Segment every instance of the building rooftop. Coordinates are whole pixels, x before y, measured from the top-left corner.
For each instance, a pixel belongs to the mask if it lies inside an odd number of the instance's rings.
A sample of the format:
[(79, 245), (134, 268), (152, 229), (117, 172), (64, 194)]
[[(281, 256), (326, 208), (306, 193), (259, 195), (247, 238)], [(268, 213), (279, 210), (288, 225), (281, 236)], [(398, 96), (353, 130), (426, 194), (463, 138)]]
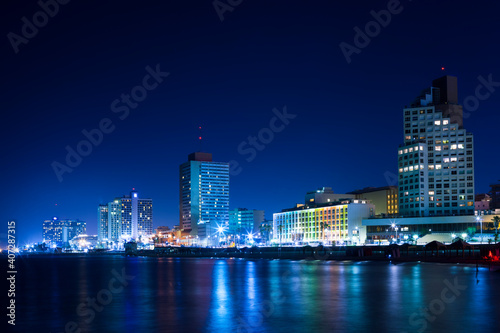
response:
[(349, 194), (362, 194), (367, 193), (380, 191), (393, 189), (397, 189), (397, 186), (384, 186), (382, 187), (367, 187), (363, 189), (357, 190), (350, 192), (346, 193)]
[(354, 203), (359, 204), (359, 203), (364, 204), (370, 203), (370, 200), (360, 199), (344, 199), (337, 201), (318, 204), (309, 205), (297, 204), (297, 206), (292, 208), (284, 209), (280, 212), (287, 212), (304, 210), (318, 208), (322, 208), (331, 206), (335, 206), (339, 205), (348, 204)]
[(307, 194), (321, 193), (334, 194), (334, 192), (331, 187), (321, 187), (314, 191), (307, 192)]
[(208, 162), (212, 162), (212, 155), (211, 153), (199, 152), (195, 152), (188, 155), (188, 161), (197, 161)]

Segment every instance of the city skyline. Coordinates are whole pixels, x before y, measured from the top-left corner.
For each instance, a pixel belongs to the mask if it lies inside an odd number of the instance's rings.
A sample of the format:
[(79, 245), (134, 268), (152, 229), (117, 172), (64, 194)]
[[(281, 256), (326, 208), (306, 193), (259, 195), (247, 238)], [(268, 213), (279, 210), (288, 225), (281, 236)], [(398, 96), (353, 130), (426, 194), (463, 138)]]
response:
[(110, 1), (31, 0), (2, 2), (0, 80), (2, 120), (2, 169), (4, 192), (0, 216), (7, 224), (0, 236), (0, 253), (6, 268), (4, 318), (11, 330), (27, 332), (394, 332), (495, 331), (496, 297), (500, 290), (500, 157), (497, 140), (500, 122), (499, 1), (371, 0), (342, 1), (254, 1), (232, 0), (182, 1), (134, 0)]
[[(195, 155), (202, 156), (203, 154), (203, 158), (200, 161), (204, 158), (208, 158), (211, 163), (212, 159), (212, 154), (203, 151), (199, 151), (189, 155), (189, 161), (193, 160), (196, 161)], [(390, 186), (397, 186), (397, 183), (394, 183), (391, 177), (398, 177), (390, 171), (384, 174), (386, 180)], [(238, 172), (237, 165), (233, 165), (234, 160), (229, 164), (231, 164), (229, 168), (230, 170), (229, 174), (232, 176), (238, 176)], [(155, 223), (151, 229), (159, 226), (166, 225), (171, 227), (175, 225), (180, 225), (182, 224), (176, 221), (178, 223), (163, 223), (159, 222)], [(100, 218), (99, 213), (96, 219), (96, 225), (95, 223), (96, 232), (88, 232), (88, 234), (94, 234), (99, 235), (99, 222)], [(406, 110), (409, 110), (421, 108), (423, 107), (420, 105), (417, 106), (413, 104), (411, 108), (404, 107), (405, 112), (410, 112)], [(271, 216), (275, 214), (283, 211), (283, 206), (275, 211), (269, 213)], [(61, 220), (67, 219), (65, 220), (72, 219), (81, 219), (78, 217), (68, 216), (70, 217), (65, 217)], [(407, 136), (405, 142), (411, 145), (412, 141)], [(138, 192), (133, 188), (130, 196), (127, 197), (132, 198), (133, 194)], [(201, 143), (202, 137), (198, 136), (197, 138), (199, 143), (201, 148)], [(235, 209), (238, 207), (233, 207), (230, 205), (230, 209)], [(459, 122), (462, 123), (464, 119), (460, 119)], [(99, 202), (98, 206), (100, 207), (103, 205)], [(421, 96), (416, 96), (417, 101)], [(369, 184), (364, 187), (372, 186), (372, 184)], [(339, 191), (335, 191), (335, 193), (343, 193)], [(91, 230), (94, 227), (91, 223)], [(466, 135), (471, 135), (468, 131)], [(187, 162), (183, 164), (182, 163), (181, 167), (187, 163)], [(434, 82), (439, 78), (435, 78)], [(440, 119), (444, 117), (444, 115), (439, 118)], [(453, 121), (457, 121), (456, 117)], [(179, 177), (183, 177), (181, 173)], [(109, 204), (113, 204), (112, 200)], [(33, 242), (37, 242), (40, 240), (36, 240)], [(353, 191), (359, 190), (358, 188)], [(218, 164), (224, 164), (223, 162)], [(178, 199), (182, 201), (182, 198)], [(145, 200), (151, 200), (150, 198)], [(448, 75), (444, 77), (449, 77)], [(56, 216), (54, 214), (54, 219)], [(397, 151), (401, 150), (401, 148)], [(224, 223), (220, 224), (223, 225)], [(198, 128), (201, 129), (201, 127)], [(128, 196), (123, 196), (126, 197)]]
[[(231, 177), (230, 209), (241, 207), (266, 211), (267, 218), (284, 207), (291, 207), (305, 192), (329, 185), (338, 194), (372, 186), (395, 185), (397, 178), (397, 157), (394, 153), (401, 142), (402, 111), (431, 80), (447, 74), (458, 76), (459, 103), (464, 105), (464, 127), (474, 133), (476, 193), (488, 192), (488, 185), (499, 181), (494, 168), (500, 161), (492, 146), (500, 105), (497, 83), (500, 79), (494, 44), (494, 9), (477, 7), (474, 16), (459, 3), (452, 6), (425, 2), (403, 3), (404, 9), (358, 53), (353, 53), (349, 64), (338, 44), (345, 42), (352, 45), (355, 30), (374, 19), (370, 12), (382, 10), (387, 2), (347, 4), (341, 10), (332, 3), (319, 10), (295, 4), (265, 4), (266, 14), (251, 30), (246, 27), (264, 8), (257, 4), (241, 4), (221, 22), (211, 3), (197, 10), (186, 4), (151, 4), (141, 12), (151, 25), (128, 20), (125, 12), (134, 6), (125, 2), (123, 11), (110, 18), (111, 5), (103, 3), (100, 11), (92, 11), (81, 4), (72, 3), (62, 7), (55, 18), (15, 54), (6, 38), (3, 87), (7, 129), (4, 135), (5, 158), (13, 162), (3, 166), (9, 192), (2, 215), (4, 220), (18, 220), (18, 239), (22, 242), (34, 242), (40, 239), (41, 222), (54, 216), (87, 221), (89, 234), (97, 234), (97, 205), (134, 188), (155, 201), (155, 226), (178, 224), (178, 167), (189, 153), (199, 149), (198, 126), (202, 126), (203, 150), (212, 153), (216, 161), (237, 161), (240, 173)], [(429, 49), (415, 47), (415, 39), (434, 35), (435, 27), (411, 24), (424, 16), (430, 21), (439, 22), (443, 12), (456, 18), (455, 25), (440, 25), (444, 38)], [(2, 23), (6, 31), (20, 31), (23, 15), (28, 17), (40, 9), (35, 4), (12, 10), (12, 15)], [(91, 137), (96, 143), (89, 154), (69, 167), (66, 162), (67, 146), (77, 151), (78, 143)], [(121, 97), (123, 93), (137, 95), (145, 91), (148, 97), (129, 106)], [(100, 38), (99, 33), (107, 26), (111, 35), (122, 30), (129, 40)], [(53, 167), (54, 161), (72, 170), (63, 174), (61, 183)], [(264, 149), (251, 148), (251, 138), (262, 133)], [(35, 203), (29, 212), (16, 203), (21, 199)], [(84, 34), (79, 28), (86, 24), (85, 16), (94, 22)], [(93, 54), (96, 42), (103, 56), (98, 62)], [(488, 98), (476, 98), (476, 91), (479, 86), (482, 96), (489, 92)], [(271, 26), (283, 26), (271, 34), (266, 33)], [(295, 25), (299, 13), (303, 21)], [(450, 52), (461, 45), (460, 52)]]

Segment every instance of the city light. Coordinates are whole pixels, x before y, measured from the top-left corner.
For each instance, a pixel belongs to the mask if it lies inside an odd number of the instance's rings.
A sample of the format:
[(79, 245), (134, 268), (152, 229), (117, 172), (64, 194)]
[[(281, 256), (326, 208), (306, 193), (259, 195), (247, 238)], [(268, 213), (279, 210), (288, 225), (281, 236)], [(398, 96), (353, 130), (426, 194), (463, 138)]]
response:
[[(6, 84), (4, 173), (8, 196), (3, 202), (5, 221), (0, 257), (8, 258), (7, 280), (13, 295), (3, 311), (26, 332), (223, 331), (309, 332), (344, 331), (496, 331), (494, 316), (500, 268), (500, 146), (495, 139), (500, 120), (500, 75), (495, 54), (499, 3), (471, 5), (461, 1), (422, 3), (389, 0), (383, 4), (322, 1), (309, 6), (273, 2), (238, 6), (241, 0), (215, 0), (198, 7), (179, 1), (124, 2), (120, 4), (78, 5), (66, 10), (62, 0), (42, 0), (34, 7), (10, 0), (4, 33), (12, 48), (2, 75)], [(474, 52), (455, 52), (465, 46)]]

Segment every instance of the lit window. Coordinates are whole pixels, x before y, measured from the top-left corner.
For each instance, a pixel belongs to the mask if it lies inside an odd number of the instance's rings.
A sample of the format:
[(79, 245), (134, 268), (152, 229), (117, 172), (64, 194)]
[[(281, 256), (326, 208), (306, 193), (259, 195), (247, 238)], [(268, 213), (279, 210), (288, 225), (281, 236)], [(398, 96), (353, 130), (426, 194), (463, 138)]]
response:
[(437, 120), (433, 123), (438, 126), (441, 124), (441, 121), (439, 120)]

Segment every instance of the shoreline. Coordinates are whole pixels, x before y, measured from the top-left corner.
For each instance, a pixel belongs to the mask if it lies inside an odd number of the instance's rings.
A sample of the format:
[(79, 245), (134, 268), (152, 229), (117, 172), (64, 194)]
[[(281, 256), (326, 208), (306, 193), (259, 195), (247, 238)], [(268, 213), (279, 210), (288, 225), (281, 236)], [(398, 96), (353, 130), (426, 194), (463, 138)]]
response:
[[(162, 251), (152, 250), (141, 250), (126, 254), (125, 251), (117, 252), (62, 253), (20, 253), (16, 255), (26, 258), (44, 256), (67, 257), (104, 257), (108, 256), (168, 258), (180, 259), (185, 258), (214, 259), (281, 260), (332, 261), (340, 262), (344, 261), (367, 262), (386, 262), (395, 264), (410, 263), (432, 263), (458, 265), (474, 265), (488, 268), (492, 271), (500, 271), (500, 261), (480, 258), (478, 253), (474, 253), (464, 256), (449, 255), (442, 252), (437, 256), (433, 253), (424, 253), (417, 251), (406, 254), (402, 253), (398, 256), (393, 256), (387, 253), (387, 249), (378, 249), (381, 251), (374, 251), (369, 255), (347, 255), (346, 251), (304, 251), (301, 249), (291, 248), (287, 251), (260, 251), (256, 250), (233, 252), (227, 252), (221, 249), (181, 248), (190, 250), (183, 253), (177, 252), (173, 252), (167, 253)], [(204, 251), (191, 251), (194, 249), (202, 250)], [(456, 251), (452, 251), (454, 255)]]

